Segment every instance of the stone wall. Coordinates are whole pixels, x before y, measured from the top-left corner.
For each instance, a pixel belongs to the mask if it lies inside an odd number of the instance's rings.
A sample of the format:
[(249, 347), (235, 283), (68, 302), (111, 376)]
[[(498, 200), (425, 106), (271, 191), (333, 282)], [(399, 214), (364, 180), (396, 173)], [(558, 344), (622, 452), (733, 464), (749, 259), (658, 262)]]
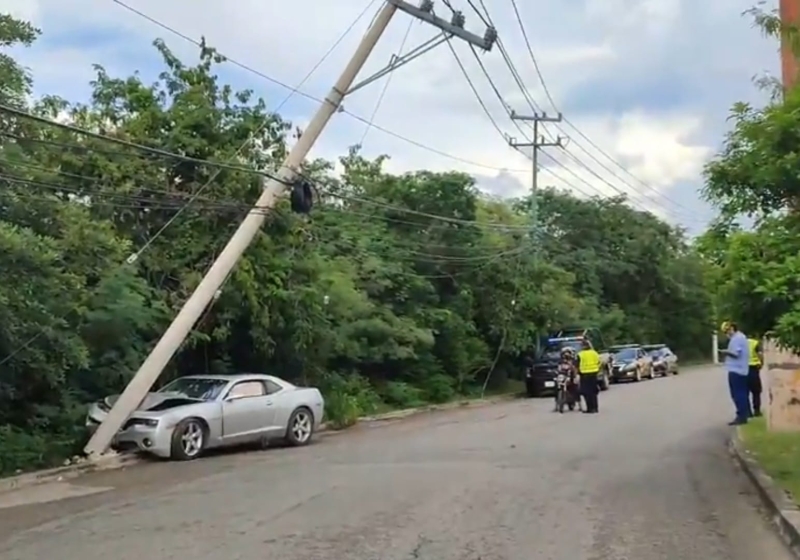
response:
[(800, 356), (779, 347), (774, 341), (768, 340), (765, 344), (764, 355), (766, 364), (762, 371), (762, 379), (764, 386), (765, 412), (769, 429), (775, 431), (800, 431)]

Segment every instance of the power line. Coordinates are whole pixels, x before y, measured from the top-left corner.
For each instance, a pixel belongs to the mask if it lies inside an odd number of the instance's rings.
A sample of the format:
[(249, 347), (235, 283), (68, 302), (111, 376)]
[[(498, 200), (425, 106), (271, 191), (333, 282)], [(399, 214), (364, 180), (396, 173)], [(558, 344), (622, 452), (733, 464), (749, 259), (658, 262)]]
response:
[[(544, 91), (555, 112), (559, 112), (557, 106), (551, 94), (550, 93), (533, 51), (533, 49), (519, 11), (516, 0), (511, 0), (515, 15), (524, 39), (528, 51), (532, 60), (536, 72), (542, 85)], [(481, 4), (485, 6), (483, 0), (481, 0)]]
[[(604, 156), (662, 199), (689, 212), (689, 216), (698, 216), (694, 211), (669, 197), (657, 189), (634, 176), (622, 165), (593, 142), (573, 124), (564, 118), (564, 122), (574, 128), (579, 135)], [(512, 0), (512, 6), (530, 57), (547, 97), (554, 109), (558, 112), (558, 108), (549, 90), (532, 47), (516, 1)], [(541, 110), (531, 96), (511, 58), (505, 50), (500, 40), (498, 40), (498, 48), (524, 96), (535, 112)], [(660, 206), (661, 202), (655, 200), (612, 171), (593, 154), (579, 143), (574, 143), (587, 155), (615, 178), (640, 196), (651, 201)], [(573, 160), (607, 185), (611, 184), (607, 180), (602, 178), (581, 159), (565, 148), (565, 152)], [(475, 6), (473, 1), (469, 0), (470, 5), (485, 21), (492, 22), (488, 9), (485, 4), (484, 0), (478, 0), (486, 13), (485, 18), (479, 9)], [(562, 162), (553, 158), (555, 164), (565, 167)], [(557, 123), (556, 129), (569, 136)], [(670, 211), (676, 217), (680, 218), (681, 214)], [(627, 194), (612, 186), (615, 191)], [(545, 128), (545, 133), (552, 136)]]
[[(387, 76), (383, 87), (379, 95), (373, 110), (369, 118), (369, 122), (366, 127), (359, 143), (360, 147), (363, 144), (371, 128), (384, 99), (395, 73), (391, 72)], [(413, 25), (418, 20), (411, 19), (404, 35), (402, 39), (396, 55), (394, 57), (399, 58), (403, 53), (406, 44), (409, 38)]]
[[(372, 122), (371, 128), (421, 149), (452, 160), (479, 168), (501, 171), (508, 171), (523, 172), (523, 169), (511, 169), (499, 167), (474, 161), (434, 148), (416, 140), (406, 137)], [(264, 73), (221, 52), (219, 54), (224, 57), (225, 61), (281, 87), (288, 89), (301, 96), (321, 104), (324, 100), (302, 91), (298, 88), (294, 88)], [(117, 4), (140, 17), (190, 43), (200, 47), (201, 42), (154, 18), (128, 5), (121, 0), (112, 0)], [(343, 108), (341, 112), (366, 125), (370, 126), (370, 120)]]
[[(290, 94), (282, 101), (274, 112), (276, 112), (286, 104), (293, 94), (297, 92), (302, 85), (311, 77), (326, 59), (368, 10), (375, 0), (371, 0), (369, 5), (345, 31), (333, 45), (312, 68), (303, 79), (297, 88), (290, 88)], [(124, 266), (133, 262), (146, 250), (150, 247), (156, 238), (162, 234), (165, 230), (185, 209), (192, 202), (191, 198), (184, 207), (178, 210), (171, 220), (166, 223), (154, 236), (150, 237), (138, 251), (129, 257), (121, 266)], [(18, 348), (0, 361), (0, 366), (6, 363), (20, 352), (28, 347), (43, 334), (44, 331), (40, 331)], [(117, 0), (113, 0), (122, 6), (132, 11), (137, 12), (133, 8)], [(237, 151), (238, 155), (250, 141), (251, 137), (247, 140)], [(196, 194), (199, 198), (205, 188), (200, 188)], [(208, 186), (216, 176), (215, 174), (208, 182), (205, 186)], [(10, 108), (0, 106), (0, 110), (5, 110)], [(33, 115), (28, 114), (27, 117), (33, 117)], [(139, 13), (145, 18), (144, 14)]]
[[(163, 149), (141, 144), (120, 138), (114, 137), (91, 131), (69, 124), (51, 120), (0, 104), (0, 112), (6, 112), (20, 118), (32, 120), (41, 124), (49, 125), (67, 130), (73, 133), (90, 137), (98, 140), (121, 145), (150, 154), (154, 154), (160, 157), (176, 159), (196, 163), (201, 165), (218, 166), (240, 172), (252, 174), (271, 179), (276, 179), (275, 173), (257, 170), (244, 166), (233, 166), (173, 153)], [(397, 207), (393, 207), (398, 211), (404, 211), (431, 218), (436, 219), (437, 215), (407, 210)], [(470, 224), (479, 223), (466, 220), (452, 218), (438, 217), (453, 223)], [(347, 197), (352, 199), (371, 204), (382, 204), (365, 198)], [(59, 146), (69, 148), (75, 145), (58, 142), (50, 142)], [(507, 225), (499, 223), (489, 225), (503, 229), (509, 229)], [(299, 172), (302, 178), (317, 183), (315, 179)], [(342, 197), (342, 195), (334, 193), (327, 193), (331, 196)], [(78, 146), (82, 149), (92, 150), (93, 148)], [(131, 155), (119, 152), (120, 155)], [(23, 137), (22, 141), (27, 141)]]

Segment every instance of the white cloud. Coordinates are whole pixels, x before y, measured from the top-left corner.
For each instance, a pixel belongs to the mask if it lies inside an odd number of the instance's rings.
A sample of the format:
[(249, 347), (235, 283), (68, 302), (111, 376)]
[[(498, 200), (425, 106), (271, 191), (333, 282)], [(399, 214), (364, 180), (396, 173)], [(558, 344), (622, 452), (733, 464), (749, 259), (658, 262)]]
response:
[[(554, 171), (587, 192), (609, 194), (627, 191), (635, 202), (683, 224), (707, 218), (669, 201), (671, 190), (699, 184), (702, 164), (719, 143), (730, 103), (754, 93), (749, 77), (779, 64), (774, 46), (763, 39), (740, 14), (752, 0), (577, 0), (569, 2), (518, 3), (551, 94), (569, 119), (606, 152), (653, 188), (647, 189), (611, 163), (566, 126), (562, 127), (573, 138), (569, 150), (604, 180), (552, 149), (547, 150), (589, 185), (582, 185), (570, 172), (543, 162), (542, 183), (565, 186), (548, 173)], [(496, 193), (521, 194), (530, 182), (529, 160), (508, 147), (483, 113), (446, 45), (395, 72), (375, 123), (435, 149), (481, 165), (469, 164), (413, 145), (373, 129), (366, 138), (366, 155), (391, 154), (389, 168), (397, 172), (417, 168), (463, 170), (478, 175), (480, 184)], [(367, 4), (368, 0), (303, 0), (294, 3), (242, 0), (234, 6), (210, 0), (128, 0), (133, 7), (193, 38), (203, 36), (223, 53), (285, 83), (296, 84)], [(113, 73), (128, 74), (136, 70), (153, 76), (158, 61), (149, 45), (155, 37), (163, 37), (179, 56), (195, 57), (196, 49), (179, 38), (107, 0), (0, 0), (0, 8), (32, 19), (45, 30), (42, 45), (20, 57), (33, 70), (41, 89), (71, 97), (87, 95), (91, 61), (103, 64)], [(514, 18), (510, 0), (486, 1), (503, 41), (536, 102), (549, 107)], [(322, 99), (367, 27), (374, 10), (361, 21), (302, 90)], [(336, 115), (311, 155), (334, 158), (361, 139), (365, 125), (345, 115)], [(470, 50), (457, 43), (458, 54), (502, 130), (519, 137), (487, 83)], [(521, 113), (531, 111), (496, 49), (481, 57), (509, 105)], [(411, 21), (405, 14), (398, 14), (372, 55), (362, 77), (382, 67), (397, 49)], [(225, 77), (277, 103), (287, 92), (246, 71), (233, 67)], [(377, 82), (348, 98), (345, 108), (364, 117), (370, 115), (384, 83)], [(300, 125), (308, 121), (317, 104), (297, 96), (286, 106), (285, 114)], [(419, 22), (412, 25), (408, 48), (435, 34), (434, 30)], [(484, 28), (464, 0), (452, 0), (467, 16), (467, 27), (481, 34)], [(577, 147), (578, 142), (615, 172), (611, 174)], [(441, 2), (436, 2), (438, 13), (446, 12)], [(698, 206), (696, 197), (685, 205)]]
[(39, 8), (38, 0), (0, 0), (0, 11), (9, 14), (14, 17), (30, 21), (36, 20), (40, 17)]

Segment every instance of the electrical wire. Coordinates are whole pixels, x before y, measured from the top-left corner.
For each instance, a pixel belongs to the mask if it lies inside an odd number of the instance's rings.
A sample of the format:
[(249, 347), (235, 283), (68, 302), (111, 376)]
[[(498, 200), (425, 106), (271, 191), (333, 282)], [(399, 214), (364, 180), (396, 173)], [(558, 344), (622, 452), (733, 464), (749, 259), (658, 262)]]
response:
[[(696, 212), (635, 176), (624, 166), (602, 149), (565, 117), (563, 121), (576, 131), (579, 136), (589, 144), (602, 155), (633, 178), (643, 186), (665, 201), (675, 206), (689, 212), (688, 216), (699, 216)], [(550, 92), (534, 52), (516, 0), (511, 0), (516, 20), (522, 34), (527, 50), (543, 89), (554, 111), (558, 112), (558, 107)], [(616, 179), (635, 192), (639, 190), (612, 170), (578, 142), (574, 142), (576, 146)], [(596, 176), (598, 175), (584, 162), (565, 148), (565, 152), (569, 153), (580, 165)], [(638, 194), (660, 206), (661, 202), (653, 199), (643, 193), (639, 192)], [(555, 128), (569, 136), (561, 126), (555, 123)], [(479, 0), (484, 9), (488, 15), (488, 9), (485, 4), (484, 0)], [(681, 214), (672, 213), (676, 217), (681, 217)], [(609, 184), (607, 180), (601, 179), (604, 183)]]
[[(373, 125), (373, 123), (381, 106), (395, 73), (391, 71), (388, 75), (371, 114), (367, 125), (359, 142), (359, 146), (363, 146), (366, 138)], [(398, 49), (397, 53), (393, 59), (401, 57), (405, 48), (405, 46), (410, 36), (415, 19), (411, 19)]]
[[(51, 120), (0, 104), (0, 112), (11, 114), (19, 118), (29, 119), (39, 123), (56, 127), (99, 140), (121, 145), (149, 154), (153, 154), (160, 157), (171, 158), (214, 167), (220, 165), (232, 170), (277, 180), (282, 180), (271, 172), (257, 170), (243, 166), (234, 166), (173, 153), (163, 149), (145, 145), (119, 138), (105, 135), (65, 123)], [(384, 207), (401, 212), (406, 212), (425, 217), (463, 224), (470, 225), (478, 223), (473, 221), (439, 216), (432, 214), (383, 204)], [(346, 196), (333, 192), (329, 192), (330, 197), (347, 198), (374, 205), (382, 205), (380, 202), (352, 196)], [(515, 227), (500, 223), (483, 223), (482, 227), (496, 227), (500, 229), (507, 229)], [(49, 143), (65, 148), (75, 147), (71, 143), (51, 142)], [(314, 179), (300, 172), (300, 177), (315, 183)], [(77, 146), (81, 149), (93, 149), (85, 146)], [(22, 141), (29, 141), (23, 137)]]
[(447, 43), (465, 79), (483, 111), (497, 132), (505, 139), (506, 134), (499, 125), (488, 108), (477, 89), (457, 53), (449, 38), (448, 38)]
[[(519, 27), (523, 36), (528, 52), (533, 62), (535, 70), (545, 93), (555, 112), (559, 112), (557, 106), (548, 88), (545, 80), (543, 76), (536, 58), (519, 10), (517, 4), (516, 0), (511, 0), (511, 1)], [(483, 4), (483, 0), (481, 0), (481, 4)]]
[[(525, 169), (510, 169), (491, 165), (471, 160), (452, 154), (443, 151), (402, 135), (391, 130), (374, 123), (370, 127), (394, 138), (434, 154), (475, 167), (497, 171), (527, 172)], [(269, 75), (235, 59), (221, 52), (219, 54), (224, 57), (225, 61), (255, 75), (260, 77), (280, 87), (291, 90), (296, 94), (320, 104), (325, 102), (321, 99), (302, 91), (298, 88), (293, 88)], [(130, 6), (121, 0), (112, 0), (117, 4), (134, 14), (188, 42), (200, 47), (201, 42), (170, 26)], [(341, 112), (366, 125), (370, 124), (369, 120), (342, 107)]]
[[(290, 92), (272, 113), (279, 111), (302, 86), (316, 71), (324, 62), (369, 9), (376, 0), (371, 0), (368, 5), (348, 27), (345, 31), (334, 43), (317, 63), (311, 69), (296, 88), (289, 87)], [(142, 246), (137, 252), (130, 256), (122, 266), (134, 261), (146, 250), (150, 247), (153, 243), (194, 200), (190, 199), (185, 206), (177, 211), (175, 215)], [(41, 330), (17, 349), (0, 361), (1, 366), (26, 349), (45, 332)], [(196, 192), (196, 196), (200, 196), (207, 186), (218, 176), (219, 170), (207, 183)], [(252, 139), (255, 134), (246, 140), (236, 153), (237, 157)], [(117, 0), (112, 0), (120, 5), (132, 11), (137, 12), (133, 8)], [(144, 18), (146, 16), (139, 12)]]
[[(501, 38), (498, 38), (497, 45), (506, 64), (525, 99), (536, 114), (543, 111), (531, 95), (503, 44)], [(642, 206), (640, 201), (635, 199), (631, 200), (628, 193), (611, 184), (607, 179), (603, 178), (587, 164), (565, 147), (564, 152), (569, 158), (612, 189), (628, 198), (630, 203), (643, 209), (649, 211), (646, 207)], [(661, 208), (661, 202), (653, 199), (619, 176), (601, 162), (590, 152), (579, 143), (575, 142), (577, 146), (608, 172), (642, 198), (650, 200)], [(532, 48), (526, 31), (519, 16), (518, 20), (529, 54), (548, 98), (557, 112), (557, 107), (547, 87)], [(469, 4), (482, 21), (488, 25), (494, 27), (494, 23), (484, 1), (480, 0), (483, 11), (478, 8), (473, 1), (469, 0)], [(479, 57), (478, 62), (486, 77), (511, 117), (511, 111)], [(576, 174), (561, 161), (551, 156), (551, 161), (569, 172), (591, 189), (602, 194), (599, 189)], [(689, 215), (691, 220), (697, 215), (693, 211), (674, 201), (656, 189), (644, 184), (644, 186), (654, 191), (657, 195), (681, 208), (689, 210)], [(554, 136), (543, 123), (541, 129), (545, 136), (549, 136), (552, 141)], [(685, 215), (674, 211), (669, 212), (681, 221), (685, 221)], [(526, 134), (519, 125), (515, 123), (518, 130), (523, 133), (523, 137), (528, 138)], [(566, 132), (555, 122), (555, 127), (561, 132)], [(520, 16), (518, 8), (515, 3), (515, 15)], [(578, 132), (588, 140), (582, 132)], [(557, 178), (558, 174), (552, 173)], [(601, 150), (595, 145), (595, 149)]]

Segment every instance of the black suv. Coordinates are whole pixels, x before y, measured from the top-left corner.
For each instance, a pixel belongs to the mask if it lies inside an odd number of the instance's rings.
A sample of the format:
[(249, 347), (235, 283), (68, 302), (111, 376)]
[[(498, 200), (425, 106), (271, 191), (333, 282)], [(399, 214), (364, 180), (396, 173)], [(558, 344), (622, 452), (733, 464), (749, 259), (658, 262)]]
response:
[(568, 346), (573, 348), (577, 354), (582, 348), (583, 337), (560, 337), (549, 339), (536, 358), (527, 367), (525, 379), (526, 383), (526, 393), (528, 397), (542, 396), (552, 393), (555, 389), (555, 379), (562, 349)]

